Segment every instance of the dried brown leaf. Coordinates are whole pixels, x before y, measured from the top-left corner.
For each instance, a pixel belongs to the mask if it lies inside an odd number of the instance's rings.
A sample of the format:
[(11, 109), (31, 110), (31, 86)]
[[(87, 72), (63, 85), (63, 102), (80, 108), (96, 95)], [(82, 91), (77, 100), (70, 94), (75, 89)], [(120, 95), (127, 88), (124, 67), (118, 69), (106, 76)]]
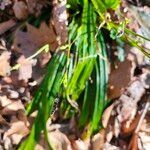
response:
[(28, 16), (28, 10), (26, 4), (22, 1), (15, 1), (14, 5), (13, 6), (13, 10), (15, 15), (17, 19), (22, 20), (26, 19)]
[(1, 35), (16, 25), (16, 22), (12, 19), (9, 20), (1, 23), (0, 24), (0, 35)]
[(122, 122), (128, 120), (132, 120), (135, 116), (137, 109), (137, 104), (140, 100), (141, 98), (144, 94), (146, 90), (146, 88), (149, 88), (149, 86), (147, 82), (147, 80), (149, 77), (149, 73), (145, 73), (143, 74), (138, 78), (133, 79), (133, 80), (130, 84), (126, 89), (124, 93), (123, 93), (119, 99), (120, 103), (118, 106), (118, 110), (117, 108), (118, 113), (118, 117), (120, 122)]
[(21, 101), (19, 100), (13, 101), (15, 100), (8, 99), (7, 96), (0, 96), (0, 104), (3, 109), (2, 108), (1, 113), (6, 115), (10, 114), (15, 111), (22, 110), (24, 110), (24, 107)]
[(54, 0), (53, 3), (52, 18), (53, 16), (53, 24), (55, 28), (56, 33), (59, 38), (59, 44), (65, 44), (65, 42), (66, 42), (68, 38), (67, 25), (68, 24), (67, 17), (66, 2), (66, 0), (64, 0), (60, 2), (57, 1), (59, 0)]
[(124, 89), (129, 83), (131, 79), (131, 71), (132, 65), (131, 61), (130, 61), (126, 59), (124, 62), (117, 62), (115, 68), (113, 68), (110, 74), (109, 81), (108, 96), (111, 99), (118, 98), (120, 96)]
[(49, 61), (51, 57), (50, 53), (46, 53), (44, 52), (39, 56), (39, 60), (38, 58), (40, 64), (40, 68), (41, 66), (43, 68)]
[(10, 5), (12, 2), (11, 0), (2, 0), (0, 3), (0, 10), (4, 10), (6, 6)]
[(74, 149), (79, 150), (83, 150), (81, 149), (85, 150), (89, 150), (90, 148), (90, 139), (88, 139), (84, 141), (80, 139), (79, 139), (77, 140), (76, 140), (73, 146), (74, 146)]
[(105, 142), (105, 130), (103, 129), (101, 129), (101, 131), (95, 135), (93, 136), (92, 141), (92, 146), (93, 150), (102, 150)]
[(130, 142), (128, 149), (131, 150), (138, 150), (138, 135), (137, 134), (133, 134), (133, 135)]
[(6, 115), (10, 115), (14, 113), (12, 112), (15, 112), (21, 109), (22, 110), (24, 110), (24, 107), (22, 103), (20, 103), (22, 102), (18, 100), (14, 102), (13, 103), (13, 100), (11, 104), (9, 104), (2, 109), (2, 114)]
[(10, 129), (8, 131), (4, 133), (4, 138), (3, 136), (4, 139), (13, 135), (14, 134), (20, 135), (19, 136), (16, 140), (16, 141), (13, 142), (15, 143), (19, 143), (22, 138), (26, 136), (29, 132), (29, 130), (27, 126), (26, 126), (24, 122), (20, 121), (16, 121), (18, 122), (13, 122), (11, 125)]
[(109, 143), (105, 143), (103, 150), (120, 150), (120, 148), (116, 146)]
[(10, 70), (11, 68), (9, 62), (8, 62), (10, 58), (10, 52), (4, 51), (0, 56), (0, 76), (5, 76), (10, 74)]
[(19, 30), (16, 31), (14, 39), (14, 49), (21, 53), (26, 57), (27, 57), (31, 56), (34, 52), (44, 45), (49, 43), (51, 51), (52, 50), (55, 50), (57, 48), (58, 44), (56, 39), (56, 35), (51, 24), (49, 27), (43, 22), (40, 27), (41, 28), (36, 28), (33, 26), (29, 24), (27, 24), (27, 32), (26, 32)]
[(32, 14), (36, 15), (34, 16), (39, 16), (41, 14), (41, 10), (45, 5), (46, 7), (47, 0), (26, 0), (27, 5), (29, 13)]
[(131, 124), (130, 125), (129, 127), (127, 123), (128, 122), (123, 122), (121, 128), (121, 134), (126, 135), (131, 135), (133, 133), (137, 126), (140, 118), (140, 116), (138, 113), (134, 119), (133, 119)]
[[(147, 132), (139, 132), (138, 136), (139, 134), (139, 139), (140, 139), (143, 147), (141, 149), (143, 148), (145, 150), (149, 150), (150, 146), (150, 138), (149, 134), (150, 132), (145, 133)], [(139, 144), (138, 145), (139, 147)]]
[(102, 119), (102, 123), (104, 128), (106, 128), (110, 117), (112, 111), (114, 107), (114, 104), (110, 105), (112, 106), (107, 107), (103, 114)]
[(23, 80), (27, 82), (29, 78), (30, 79), (32, 76), (32, 67), (35, 63), (34, 64), (34, 60), (29, 60), (27, 59), (22, 55), (18, 60), (17, 62), (20, 64), (19, 71), (19, 80)]
[(69, 140), (66, 135), (57, 130), (58, 131), (51, 132), (48, 134), (48, 138), (52, 146), (52, 149), (63, 150), (72, 150), (70, 141)]
[(9, 99), (8, 99), (6, 95), (3, 96), (0, 96), (0, 101), (1, 107), (5, 107), (13, 102)]
[(0, 115), (0, 133), (2, 133), (8, 130), (10, 126), (9, 127), (9, 123), (1, 116), (3, 115)]

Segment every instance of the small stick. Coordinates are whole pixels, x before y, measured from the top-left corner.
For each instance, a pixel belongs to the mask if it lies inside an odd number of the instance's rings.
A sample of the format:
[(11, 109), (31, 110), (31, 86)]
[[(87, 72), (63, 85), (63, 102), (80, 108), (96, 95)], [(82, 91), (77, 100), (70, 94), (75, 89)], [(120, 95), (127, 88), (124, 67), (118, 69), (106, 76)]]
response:
[[(37, 56), (38, 55), (42, 52), (44, 51), (47, 52), (49, 51), (49, 45), (47, 44), (45, 45), (38, 50), (37, 52), (30, 56), (31, 57), (26, 58), (26, 60), (30, 60)], [(15, 65), (11, 68), (11, 72), (13, 70), (15, 70), (19, 69), (20, 65), (19, 63)]]
[[(143, 121), (148, 110), (150, 104), (149, 100), (146, 104), (143, 112), (140, 119), (136, 129), (135, 131), (136, 135), (139, 131)], [(149, 95), (149, 97), (150, 97), (150, 96)]]

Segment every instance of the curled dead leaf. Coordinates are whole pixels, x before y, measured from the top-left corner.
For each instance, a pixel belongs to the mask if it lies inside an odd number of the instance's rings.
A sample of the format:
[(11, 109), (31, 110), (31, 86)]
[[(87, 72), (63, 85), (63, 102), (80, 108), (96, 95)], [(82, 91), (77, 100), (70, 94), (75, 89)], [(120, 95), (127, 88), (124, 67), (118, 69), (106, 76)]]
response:
[(110, 117), (112, 111), (114, 107), (114, 104), (113, 104), (107, 108), (106, 109), (103, 114), (102, 119), (102, 123), (104, 128), (106, 128)]

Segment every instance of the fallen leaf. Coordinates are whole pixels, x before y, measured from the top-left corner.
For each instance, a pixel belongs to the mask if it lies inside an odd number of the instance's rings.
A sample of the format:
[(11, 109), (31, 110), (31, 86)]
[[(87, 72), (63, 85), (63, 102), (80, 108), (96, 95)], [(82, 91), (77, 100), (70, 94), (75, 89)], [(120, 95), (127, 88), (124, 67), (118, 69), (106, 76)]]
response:
[(52, 13), (53, 23), (56, 33), (59, 38), (59, 44), (62, 45), (60, 44), (65, 44), (65, 42), (66, 42), (68, 38), (67, 25), (68, 24), (67, 17), (68, 17), (67, 15), (66, 4), (66, 0), (64, 0), (60, 2), (57, 1), (59, 0), (54, 0), (53, 3), (53, 8)]
[[(12, 136), (10, 135), (16, 134), (21, 135), (19, 137), (19, 141), (20, 140), (24, 137), (29, 133), (29, 129), (28, 128), (25, 124), (25, 123), (21, 121), (16, 121), (18, 122), (13, 122), (11, 125), (10, 129), (6, 132), (4, 133), (4, 137), (2, 138), (7, 139), (5, 138)], [(17, 141), (14, 142), (18, 143), (18, 138), (17, 140), (16, 138)]]
[(12, 140), (12, 144), (17, 145), (18, 145), (23, 137), (22, 135), (18, 134), (14, 134), (10, 136), (11, 140)]
[(1, 116), (3, 115), (0, 115), (0, 133), (2, 133), (8, 130), (10, 126), (8, 122)]
[(1, 39), (0, 40), (0, 50), (7, 50), (6, 46), (6, 42), (3, 38)]
[(124, 62), (118, 62), (116, 63), (114, 68), (112, 70), (110, 74), (109, 81), (108, 95), (109, 99), (111, 99), (118, 98), (121, 94), (122, 93), (124, 88), (128, 85), (131, 79), (131, 71), (132, 65), (131, 60), (130, 62), (127, 58)]
[(28, 10), (26, 5), (25, 2), (21, 1), (15, 1), (13, 6), (13, 10), (16, 18), (20, 20), (23, 20), (27, 18), (28, 16)]
[(10, 70), (11, 68), (9, 62), (8, 62), (10, 58), (10, 54), (12, 53), (5, 51), (0, 55), (0, 76), (5, 76), (10, 74)]
[(93, 136), (92, 141), (92, 149), (95, 150), (102, 150), (105, 142), (105, 129), (101, 129), (101, 131), (95, 135)]
[(19, 69), (19, 80), (23, 80), (27, 82), (29, 78), (30, 79), (32, 76), (32, 66), (35, 65), (35, 61), (34, 60), (30, 60), (26, 59), (23, 55), (17, 60), (19, 61), (17, 61), (20, 66)]
[(11, 0), (4, 0), (0, 2), (0, 8), (1, 10), (5, 10), (5, 7), (11, 4), (12, 3)]
[(122, 122), (128, 120), (132, 120), (134, 117), (136, 113), (137, 108), (137, 104), (140, 100), (141, 98), (144, 94), (146, 90), (147, 85), (147, 81), (148, 75), (150, 73), (144, 73), (146, 74), (142, 74), (140, 77), (133, 79), (129, 85), (119, 99), (120, 103), (118, 106), (118, 115), (119, 113), (118, 117), (120, 122)]
[(104, 128), (106, 128), (110, 117), (111, 115), (111, 113), (114, 107), (114, 104), (111, 105), (105, 109), (105, 110), (102, 117), (102, 123)]
[(11, 139), (7, 137), (4, 139), (4, 148), (2, 148), (8, 150), (12, 149), (13, 145), (12, 147)]
[(103, 146), (103, 150), (120, 150), (120, 148), (116, 146), (109, 143), (105, 143), (104, 148)]
[(47, 142), (44, 138), (44, 135), (41, 135), (40, 138), (39, 142), (36, 144), (35, 149), (36, 150), (45, 150), (49, 149), (48, 146)]
[(127, 122), (123, 122), (121, 128), (121, 134), (124, 135), (131, 135), (133, 133), (137, 126), (140, 118), (140, 116), (138, 113), (134, 119), (133, 119), (131, 124), (130, 125), (129, 127), (127, 124)]
[(15, 99), (19, 98), (19, 93), (16, 91), (8, 89), (10, 90), (8, 90), (9, 94), (9, 98), (14, 99)]
[(9, 20), (1, 23), (0, 24), (0, 35), (1, 35), (16, 25), (16, 22), (12, 19)]
[(46, 6), (47, 2), (46, 0), (26, 0), (27, 5), (29, 13), (35, 15), (36, 17), (40, 15), (41, 13), (42, 8), (45, 6)]
[(0, 96), (0, 101), (1, 107), (5, 107), (13, 102), (11, 100), (6, 97), (8, 96), (3, 95), (5, 96)]
[(24, 110), (24, 107), (21, 101), (19, 100), (13, 101), (15, 100), (8, 99), (7, 96), (0, 96), (0, 106), (2, 107), (1, 110), (1, 114), (5, 114), (6, 115), (10, 114), (15, 111), (22, 110)]
[(10, 113), (10, 115), (14, 112), (18, 111), (19, 110), (24, 110), (24, 107), (21, 101), (19, 100), (15, 101), (13, 103), (13, 101), (2, 109), (1, 112), (1, 113), (5, 115), (9, 115)]
[(150, 144), (150, 138), (149, 134), (150, 132), (139, 132), (139, 134), (138, 134), (140, 139), (142, 143), (143, 148), (142, 146), (142, 148), (145, 150), (149, 150)]
[(88, 139), (84, 141), (80, 139), (79, 139), (75, 141), (74, 145), (74, 149), (79, 150), (89, 150), (90, 146), (90, 139)]
[(138, 135), (137, 134), (133, 134), (133, 135), (130, 142), (128, 149), (131, 150), (138, 150)]
[(41, 66), (43, 68), (49, 61), (51, 57), (50, 53), (43, 52), (39, 57), (39, 59), (38, 59), (40, 64), (40, 68)]
[(13, 47), (14, 45), (14, 50), (15, 50), (23, 54), (26, 58), (32, 55), (36, 51), (44, 45), (47, 44), (51, 45), (50, 46), (50, 50), (55, 50), (57, 48), (58, 44), (56, 39), (56, 35), (51, 24), (49, 27), (43, 22), (40, 27), (41, 28), (36, 28), (33, 26), (29, 24), (27, 24), (27, 32), (22, 31), (18, 29), (15, 34), (14, 38), (14, 42)]
[(51, 144), (52, 148), (52, 149), (63, 150), (72, 150), (70, 141), (69, 140), (66, 135), (57, 130), (56, 131), (48, 133), (48, 138)]

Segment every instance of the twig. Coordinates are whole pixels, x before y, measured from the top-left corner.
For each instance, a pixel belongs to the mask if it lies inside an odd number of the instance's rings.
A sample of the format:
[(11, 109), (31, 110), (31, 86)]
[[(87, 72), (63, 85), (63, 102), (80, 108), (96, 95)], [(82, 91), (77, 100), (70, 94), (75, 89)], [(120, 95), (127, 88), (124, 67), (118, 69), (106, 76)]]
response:
[[(30, 56), (31, 57), (26, 58), (26, 60), (30, 60), (37, 56), (38, 55), (42, 52), (44, 52), (42, 51), (48, 52), (49, 48), (49, 44), (47, 44), (45, 45), (38, 50), (37, 52)], [(20, 65), (19, 63), (15, 65), (11, 68), (11, 72), (13, 70), (15, 70), (19, 69)]]
[[(138, 133), (142, 124), (143, 121), (148, 110), (150, 104), (149, 100), (146, 104), (140, 119), (136, 129), (135, 132), (136, 133)], [(150, 96), (149, 97), (150, 99)]]

